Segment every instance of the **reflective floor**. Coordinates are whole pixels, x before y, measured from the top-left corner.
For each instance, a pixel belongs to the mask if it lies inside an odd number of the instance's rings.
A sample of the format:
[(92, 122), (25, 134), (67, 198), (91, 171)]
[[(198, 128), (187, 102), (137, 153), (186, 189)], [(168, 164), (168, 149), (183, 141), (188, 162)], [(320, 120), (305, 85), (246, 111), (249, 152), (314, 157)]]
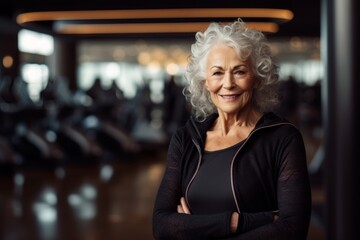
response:
[(17, 239), (35, 240), (48, 239), (65, 239), (69, 240), (76, 239), (92, 240), (99, 239), (151, 239), (151, 214), (156, 191), (164, 169), (164, 157), (161, 152), (150, 156), (142, 155), (135, 159), (104, 162), (100, 164), (76, 164), (54, 169), (45, 169), (31, 168), (19, 170), (14, 174), (0, 175), (0, 214), (1, 224), (0, 239), (8, 240)]
[[(85, 164), (71, 164), (53, 169), (30, 168), (17, 169), (14, 173), (0, 174), (0, 240), (51, 240), (55, 239), (78, 240), (152, 239), (151, 226), (152, 209), (156, 191), (164, 170), (165, 156), (165, 150), (149, 154), (143, 154), (131, 159), (121, 159), (99, 163)], [(322, 232), (313, 217), (308, 239), (320, 240), (324, 238)], [(321, 189), (314, 189), (313, 193), (315, 204), (321, 204), (323, 200)]]

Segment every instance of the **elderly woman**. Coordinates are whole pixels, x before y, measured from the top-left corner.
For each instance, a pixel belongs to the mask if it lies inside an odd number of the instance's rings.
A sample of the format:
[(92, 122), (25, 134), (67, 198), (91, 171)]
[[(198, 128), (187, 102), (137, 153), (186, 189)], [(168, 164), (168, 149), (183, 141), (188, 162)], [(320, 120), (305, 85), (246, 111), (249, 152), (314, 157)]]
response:
[(213, 239), (217, 238), (228, 239), (306, 239), (310, 219), (311, 205), (310, 191), (303, 139), (299, 131), (294, 125), (270, 112), (277, 104), (276, 86), (278, 79), (278, 68), (274, 63), (265, 37), (261, 32), (248, 28), (244, 22), (239, 20), (227, 25), (212, 23), (205, 32), (196, 33), (196, 43), (192, 45), (192, 53), (186, 73), (188, 84), (184, 92), (192, 106), (193, 114), (185, 126), (179, 129), (172, 137), (168, 151), (167, 167), (156, 198), (153, 216), (153, 231), (155, 239)]

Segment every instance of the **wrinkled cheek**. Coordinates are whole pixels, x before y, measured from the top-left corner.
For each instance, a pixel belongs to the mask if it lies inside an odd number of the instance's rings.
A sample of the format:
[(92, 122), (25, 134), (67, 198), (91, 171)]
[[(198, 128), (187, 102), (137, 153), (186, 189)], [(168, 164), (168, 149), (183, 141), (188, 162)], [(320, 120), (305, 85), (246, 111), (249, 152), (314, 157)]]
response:
[(221, 87), (214, 85), (209, 85), (208, 84), (207, 89), (210, 93), (211, 94), (216, 94), (221, 88)]
[(218, 98), (217, 94), (216, 94), (212, 92), (210, 92), (210, 96), (213, 101), (216, 100), (217, 96)]
[(245, 104), (251, 101), (253, 93), (252, 95), (252, 92), (246, 92), (244, 93), (243, 93), (241, 97), (243, 98), (241, 99), (244, 104)]
[(207, 89), (210, 93), (215, 93), (219, 91), (221, 87), (221, 85), (217, 83), (217, 82), (213, 80), (214, 81), (210, 80), (206, 80), (205, 84)]

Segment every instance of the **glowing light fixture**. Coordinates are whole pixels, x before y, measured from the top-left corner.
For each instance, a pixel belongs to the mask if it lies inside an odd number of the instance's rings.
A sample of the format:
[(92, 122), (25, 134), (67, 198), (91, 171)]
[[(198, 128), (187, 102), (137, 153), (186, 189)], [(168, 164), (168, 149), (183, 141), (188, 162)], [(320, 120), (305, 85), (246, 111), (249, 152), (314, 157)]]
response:
[(14, 60), (12, 56), (8, 55), (7, 55), (3, 57), (2, 63), (4, 67), (5, 68), (11, 68), (13, 65)]
[[(62, 34), (104, 34), (123, 34), (146, 33), (182, 33), (202, 31), (206, 29), (209, 23), (210, 22), (192, 22), (190, 23), (140, 23), (114, 24), (116, 23), (108, 24), (60, 24), (56, 26), (56, 32)], [(265, 32), (273, 33), (278, 31), (278, 26), (276, 23), (266, 22), (247, 22), (248, 26), (259, 30)]]
[[(285, 9), (255, 8), (200, 8), (196, 9), (141, 9), (119, 10), (94, 10), (72, 11), (56, 11), (28, 12), (19, 14), (16, 20), (18, 24), (23, 25), (33, 22), (53, 21), (54, 31), (60, 34), (125, 34), (148, 33), (178, 33), (195, 32), (205, 30), (209, 23), (207, 19), (244, 18), (251, 28), (252, 27), (264, 32), (273, 33), (278, 31), (279, 23), (290, 21), (293, 17), (293, 13), (289, 10)], [(188, 22), (172, 22), (172, 19), (188, 19)], [(262, 20), (265, 22), (258, 22), (252, 21), (251, 19)], [(129, 23), (128, 20), (137, 20), (137, 23)], [(98, 20), (107, 21), (100, 23), (93, 22)], [(159, 19), (167, 19), (167, 22), (161, 21)], [(112, 21), (123, 21), (121, 23)], [(149, 22), (149, 19), (155, 20)]]
[(201, 8), (197, 9), (150, 9), (116, 10), (95, 10), (73, 11), (53, 11), (31, 12), (22, 13), (18, 15), (16, 20), (19, 25), (31, 22), (44, 21), (73, 20), (101, 20), (112, 19), (116, 20), (123, 19), (161, 19), (190, 18), (235, 18), (239, 17), (244, 18), (270, 18), (288, 21), (293, 18), (293, 13), (289, 10), (285, 9), (251, 8)]

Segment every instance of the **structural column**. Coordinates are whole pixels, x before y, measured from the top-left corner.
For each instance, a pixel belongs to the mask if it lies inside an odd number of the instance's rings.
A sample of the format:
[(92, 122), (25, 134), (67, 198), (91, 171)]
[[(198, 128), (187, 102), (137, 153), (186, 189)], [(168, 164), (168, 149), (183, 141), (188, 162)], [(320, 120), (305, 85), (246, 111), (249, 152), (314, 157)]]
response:
[(77, 58), (76, 45), (76, 41), (70, 39), (58, 38), (54, 38), (54, 53), (51, 59), (51, 64), (48, 64), (51, 66), (50, 73), (53, 78), (61, 77), (65, 78), (68, 82), (70, 88), (75, 90), (77, 86), (76, 81)]
[(356, 0), (322, 0), (321, 34), (322, 42), (322, 57), (325, 68), (325, 78), (323, 84), (323, 96), (326, 156), (325, 161), (325, 178), (326, 200), (325, 208), (326, 238), (335, 240), (354, 239), (360, 239), (360, 227), (359, 223), (360, 205), (359, 197), (360, 187), (360, 145), (356, 143), (360, 139), (359, 124), (360, 103), (359, 74), (359, 38), (357, 34), (359, 25), (359, 14), (355, 14)]

